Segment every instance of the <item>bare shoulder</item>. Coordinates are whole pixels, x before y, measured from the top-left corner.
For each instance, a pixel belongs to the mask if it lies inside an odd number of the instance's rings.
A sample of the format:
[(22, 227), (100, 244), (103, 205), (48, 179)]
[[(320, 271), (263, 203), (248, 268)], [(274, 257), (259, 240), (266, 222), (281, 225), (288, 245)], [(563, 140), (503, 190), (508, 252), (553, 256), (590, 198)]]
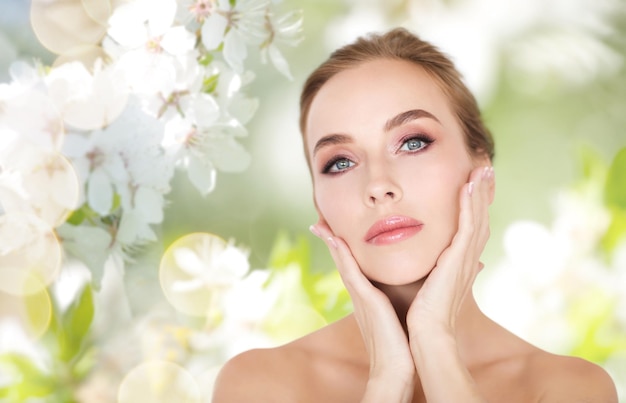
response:
[(221, 369), (214, 386), (212, 402), (216, 403), (227, 402), (240, 402), (253, 401), (257, 402), (270, 401), (274, 402), (291, 401), (290, 390), (284, 385), (291, 385), (300, 378), (293, 372), (293, 368), (301, 368), (296, 363), (298, 359), (298, 352), (288, 346), (274, 348), (249, 350), (238, 355), (229, 360)]
[(617, 403), (618, 399), (615, 385), (611, 377), (602, 367), (581, 358), (556, 355), (543, 352), (532, 359), (535, 370), (535, 379), (541, 379), (543, 392), (540, 402), (549, 403), (553, 402), (610, 403)]
[[(226, 363), (221, 370), (214, 386), (213, 403), (232, 402), (288, 402), (349, 401), (355, 400), (344, 396), (361, 392), (363, 375), (367, 376), (368, 364), (362, 360), (364, 347), (354, 337), (359, 332), (353, 319), (347, 318), (338, 321), (292, 342), (275, 348), (251, 350), (237, 355)], [(336, 379), (343, 379), (346, 383), (338, 383)]]

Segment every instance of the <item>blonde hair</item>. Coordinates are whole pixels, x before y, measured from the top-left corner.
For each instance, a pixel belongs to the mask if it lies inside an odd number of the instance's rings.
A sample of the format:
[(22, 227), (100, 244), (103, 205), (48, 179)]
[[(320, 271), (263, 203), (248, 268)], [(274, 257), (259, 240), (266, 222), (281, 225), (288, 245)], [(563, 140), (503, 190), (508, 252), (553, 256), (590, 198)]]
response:
[[(487, 156), (492, 160), (495, 153), (492, 135), (484, 124), (475, 98), (463, 82), (461, 76), (450, 59), (433, 45), (419, 38), (404, 28), (397, 28), (383, 34), (373, 34), (358, 38), (355, 42), (342, 47), (333, 52), (327, 60), (311, 73), (304, 85), (300, 99), (300, 129), (304, 139), (306, 135), (305, 127), (310, 107), (314, 98), (325, 83), (336, 74), (368, 61), (379, 59), (404, 60), (418, 65), (433, 77), (447, 97), (465, 135), (466, 146), (472, 156)], [(305, 146), (305, 155), (310, 165), (309, 157)]]

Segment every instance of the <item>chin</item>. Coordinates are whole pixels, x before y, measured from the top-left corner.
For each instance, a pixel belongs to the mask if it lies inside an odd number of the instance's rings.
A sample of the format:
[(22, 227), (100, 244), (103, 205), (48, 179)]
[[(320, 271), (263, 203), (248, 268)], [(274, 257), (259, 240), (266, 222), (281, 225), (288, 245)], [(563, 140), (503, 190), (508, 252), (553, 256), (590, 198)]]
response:
[(436, 263), (436, 259), (431, 259), (421, 260), (421, 264), (415, 264), (415, 257), (400, 259), (392, 259), (385, 257), (383, 262), (377, 262), (375, 258), (370, 260), (365, 264), (360, 264), (362, 270), (368, 279), (376, 283), (392, 286), (401, 286), (413, 284), (419, 282), (428, 276)]

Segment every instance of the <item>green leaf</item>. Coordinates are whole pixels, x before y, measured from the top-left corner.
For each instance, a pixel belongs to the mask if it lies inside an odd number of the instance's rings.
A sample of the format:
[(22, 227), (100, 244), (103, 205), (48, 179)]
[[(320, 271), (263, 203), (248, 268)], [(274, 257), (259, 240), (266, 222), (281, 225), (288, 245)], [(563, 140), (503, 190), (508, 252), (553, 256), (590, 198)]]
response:
[[(348, 314), (352, 309), (351, 301), (337, 270), (327, 271), (312, 271), (311, 266), (310, 246), (306, 236), (300, 236), (294, 244), (285, 233), (281, 232), (277, 237), (270, 255), (269, 266), (278, 273), (282, 273), (295, 270), (299, 271), (297, 288), (306, 298), (311, 308), (324, 318), (328, 322), (334, 321)], [(297, 298), (299, 304), (303, 299), (296, 294), (296, 290), (292, 289), (288, 297), (292, 301)], [(296, 284), (290, 287), (295, 288)]]
[(579, 356), (600, 364), (619, 351), (626, 349), (626, 337), (618, 330), (620, 325), (616, 323), (615, 315), (617, 304), (613, 297), (601, 288), (590, 288), (572, 304), (568, 317), (575, 330), (574, 334), (578, 335), (579, 339), (571, 352), (572, 355)]
[(604, 197), (605, 203), (611, 213), (612, 218), (609, 228), (602, 238), (601, 243), (602, 249), (610, 254), (626, 237), (626, 147), (618, 151), (610, 167), (606, 176), (604, 191)]
[(3, 369), (3, 374), (11, 376), (17, 381), (9, 384), (6, 388), (0, 389), (0, 397), (12, 402), (14, 401), (19, 402), (26, 401), (32, 397), (45, 397), (55, 392), (56, 382), (40, 369), (26, 356), (16, 353), (7, 353), (0, 356), (0, 365)]
[(270, 268), (279, 270), (287, 267), (291, 264), (297, 264), (302, 267), (305, 271), (309, 271), (310, 261), (310, 252), (308, 243), (304, 237), (300, 237), (296, 245), (295, 246), (285, 231), (281, 231), (277, 236), (271, 251), (268, 264)]
[(219, 78), (219, 74), (215, 74), (215, 75), (208, 77), (203, 80), (202, 88), (202, 92), (209, 94), (214, 92), (216, 90)]
[(93, 301), (93, 295), (91, 285), (85, 285), (77, 299), (70, 305), (63, 316), (63, 327), (68, 341), (62, 350), (61, 359), (67, 362), (76, 356), (81, 349), (92, 322), (94, 312)]
[(622, 240), (626, 239), (626, 210), (622, 210), (614, 207), (610, 209), (611, 211), (611, 222), (606, 232), (601, 239), (600, 244), (603, 251), (607, 252), (609, 256), (622, 241)]
[(67, 222), (73, 225), (80, 225), (84, 220), (86, 216), (83, 208), (76, 209), (78, 210), (73, 211), (71, 215), (67, 218), (66, 222)]
[(91, 222), (95, 222), (99, 218), (99, 214), (92, 210), (86, 202), (81, 207), (76, 210), (70, 215), (66, 221), (68, 223), (76, 226), (82, 224), (86, 220)]
[(198, 63), (203, 66), (205, 67), (207, 66), (214, 60), (214, 56), (210, 53), (206, 53), (199, 59)]
[(608, 206), (626, 210), (626, 147), (620, 150), (615, 157), (610, 167), (606, 178), (605, 189), (605, 201)]
[(51, 355), (56, 358), (59, 357), (61, 349), (61, 345), (65, 343), (60, 340), (66, 338), (61, 324), (61, 320), (59, 308), (53, 297), (50, 300), (52, 308), (48, 328), (40, 340), (42, 344)]
[(8, 369), (27, 377), (38, 376), (42, 375), (42, 374), (38, 367), (31, 361), (29, 357), (18, 353), (7, 353), (0, 355), (0, 364), (4, 367), (8, 367)]
[(98, 355), (96, 348), (88, 348), (80, 357), (78, 361), (72, 367), (72, 372), (71, 374), (73, 378), (80, 381), (81, 380), (88, 376), (96, 364)]
[(606, 159), (592, 147), (586, 146), (578, 148), (579, 159), (581, 166), (581, 171), (583, 179), (601, 182), (605, 180), (608, 167)]
[(313, 303), (329, 323), (344, 317), (352, 311), (353, 307), (351, 299), (345, 287), (337, 270), (334, 270), (323, 275), (315, 282), (314, 286)]

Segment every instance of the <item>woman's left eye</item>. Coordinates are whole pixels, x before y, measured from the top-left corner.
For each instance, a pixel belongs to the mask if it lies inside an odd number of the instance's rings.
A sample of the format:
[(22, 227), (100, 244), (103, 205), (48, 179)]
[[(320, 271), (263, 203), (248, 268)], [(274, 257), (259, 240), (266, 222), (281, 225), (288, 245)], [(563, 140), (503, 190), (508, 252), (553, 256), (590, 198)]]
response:
[(418, 138), (409, 138), (403, 142), (401, 147), (400, 148), (401, 151), (417, 151), (424, 148), (433, 141), (427, 141), (426, 139)]

